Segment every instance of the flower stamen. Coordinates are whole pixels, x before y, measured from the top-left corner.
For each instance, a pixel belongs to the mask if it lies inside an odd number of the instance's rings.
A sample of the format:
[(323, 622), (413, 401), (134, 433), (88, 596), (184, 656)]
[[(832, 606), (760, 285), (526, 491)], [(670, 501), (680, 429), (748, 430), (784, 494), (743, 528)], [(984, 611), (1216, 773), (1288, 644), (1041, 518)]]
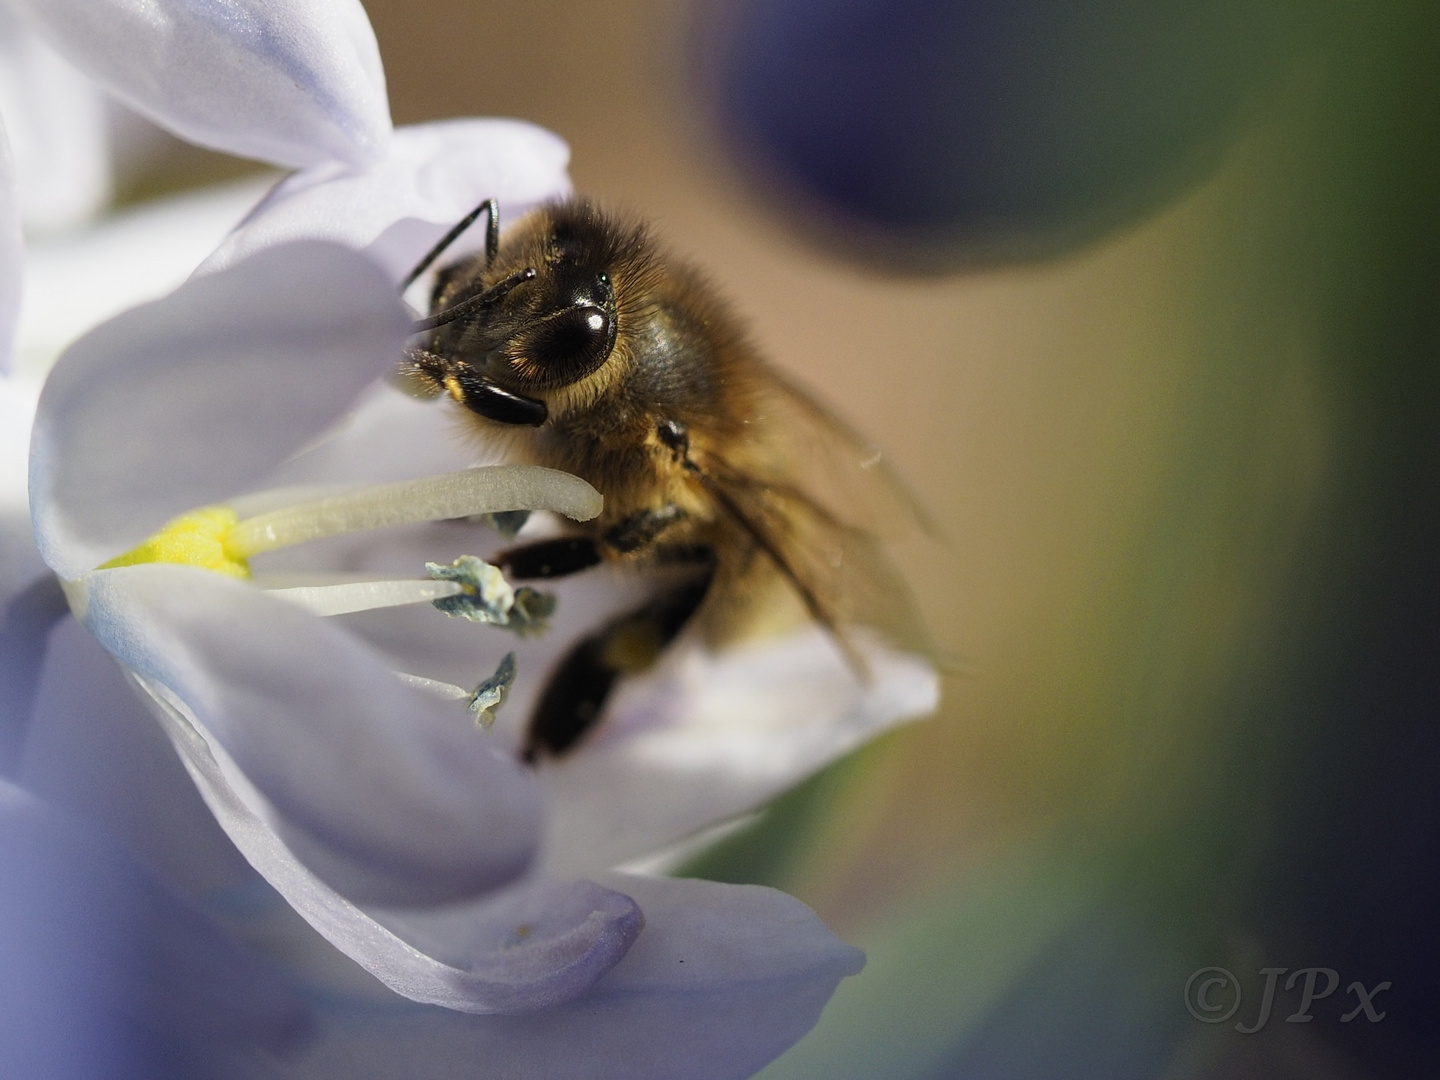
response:
[(502, 706), (516, 677), (517, 672), (515, 654), (509, 651), (501, 660), (494, 674), (479, 684), (469, 698), (469, 711), (479, 725), (488, 730), (494, 723), (498, 709)]
[(504, 703), (516, 678), (517, 666), (514, 652), (508, 652), (500, 661), (494, 674), (483, 681), (471, 692), (453, 684), (395, 670), (395, 675), (408, 685), (451, 701), (468, 700), (468, 710), (480, 726), (487, 730), (493, 726), (497, 712)]
[(257, 555), (340, 534), (434, 521), (546, 509), (583, 522), (597, 516), (604, 500), (588, 483), (568, 473), (536, 466), (504, 465), (473, 468), (409, 481), (359, 489), (286, 506), (240, 520), (235, 508), (224, 505), (200, 508), (176, 518), (136, 548), (101, 565), (103, 569), (155, 562), (190, 565), (241, 578), (250, 578), (249, 560)]
[(250, 578), (250, 571), (247, 560), (235, 556), (228, 544), (228, 538), (239, 520), (235, 510), (225, 506), (213, 506), (199, 509), (180, 516), (165, 525), (161, 530), (129, 552), (103, 563), (98, 569), (107, 569), (156, 562), (190, 565), (238, 578)]
[(462, 590), (459, 583), (418, 579), (371, 580), (326, 584), (314, 584), (264, 589), (270, 595), (297, 605), (318, 616), (326, 617), (424, 602), (432, 602), (456, 595)]
[(459, 617), (471, 621), (508, 627), (521, 636), (538, 636), (544, 632), (556, 606), (555, 597), (525, 586), (515, 589), (506, 580), (499, 568), (471, 555), (463, 555), (449, 565), (426, 563), (426, 571), (434, 581), (456, 584), (457, 588), (453, 594), (431, 601), (436, 608), (452, 618)]
[(549, 510), (577, 520), (586, 521), (598, 515), (604, 502), (592, 486), (571, 474), (536, 466), (502, 465), (473, 468), (410, 481), (362, 489), (264, 513), (237, 523), (227, 536), (226, 549), (241, 560), (288, 546), (345, 533), (520, 510)]

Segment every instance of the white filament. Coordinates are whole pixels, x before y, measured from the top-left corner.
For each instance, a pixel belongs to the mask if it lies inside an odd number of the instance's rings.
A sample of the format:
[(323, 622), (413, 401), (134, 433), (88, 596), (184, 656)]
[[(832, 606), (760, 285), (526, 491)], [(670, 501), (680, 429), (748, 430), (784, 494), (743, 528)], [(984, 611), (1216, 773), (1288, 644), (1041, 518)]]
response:
[(418, 603), (455, 595), (464, 590), (456, 581), (402, 580), (361, 581), (323, 585), (308, 585), (266, 589), (270, 595), (301, 607), (321, 617)]
[(226, 547), (235, 557), (243, 559), (296, 544), (344, 533), (517, 510), (549, 510), (582, 522), (600, 514), (604, 500), (590, 484), (570, 474), (537, 466), (504, 465), (481, 467), (330, 496), (257, 515), (236, 524), (227, 536)]
[(394, 674), (403, 682), (413, 687), (448, 700), (463, 700), (468, 699), (472, 696), (471, 692), (453, 684), (395, 670)]

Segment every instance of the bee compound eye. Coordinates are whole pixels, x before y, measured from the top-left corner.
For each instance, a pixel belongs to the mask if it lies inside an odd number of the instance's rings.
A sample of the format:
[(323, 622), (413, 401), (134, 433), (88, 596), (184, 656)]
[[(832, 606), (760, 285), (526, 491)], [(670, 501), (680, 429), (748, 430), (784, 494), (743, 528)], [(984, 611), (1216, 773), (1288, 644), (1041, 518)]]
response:
[(518, 342), (523, 363), (529, 374), (543, 386), (560, 386), (575, 382), (599, 368), (609, 355), (614, 343), (615, 329), (613, 318), (600, 306), (585, 304), (565, 308), (526, 330)]

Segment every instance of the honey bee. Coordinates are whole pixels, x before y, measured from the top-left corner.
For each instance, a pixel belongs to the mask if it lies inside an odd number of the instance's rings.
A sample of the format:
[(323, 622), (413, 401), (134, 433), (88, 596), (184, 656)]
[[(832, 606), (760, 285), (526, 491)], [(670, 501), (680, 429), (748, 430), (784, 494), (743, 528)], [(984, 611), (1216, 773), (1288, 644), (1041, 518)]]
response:
[(402, 378), (430, 394), (447, 393), (489, 434), (506, 431), (514, 458), (578, 474), (604, 495), (604, 511), (570, 535), (516, 546), (493, 558), (511, 580), (557, 579), (609, 560), (671, 566), (683, 571), (645, 605), (610, 622), (576, 644), (552, 671), (528, 726), (522, 750), (527, 761), (564, 754), (595, 724), (617, 679), (645, 668), (689, 625), (715, 646), (808, 618), (828, 629), (855, 666), (864, 668), (852, 634), (863, 625), (910, 645), (921, 639), (902, 580), (880, 550), (873, 525), (925, 519), (874, 447), (763, 360), (715, 292), (694, 269), (665, 257), (643, 226), (615, 218), (578, 199), (545, 206), (524, 218), (500, 240), (496, 203), (487, 201), (443, 238), (404, 282), (408, 287), (483, 213), (487, 218), (485, 250), (440, 269), (431, 292), (431, 316), (419, 321), (403, 363)]

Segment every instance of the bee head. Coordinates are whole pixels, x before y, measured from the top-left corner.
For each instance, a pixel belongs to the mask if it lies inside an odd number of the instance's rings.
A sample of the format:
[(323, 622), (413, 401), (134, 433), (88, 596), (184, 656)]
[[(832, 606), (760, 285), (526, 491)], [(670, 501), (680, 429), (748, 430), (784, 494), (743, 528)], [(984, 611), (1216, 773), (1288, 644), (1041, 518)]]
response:
[(584, 202), (570, 202), (544, 208), (516, 227), (493, 256), (460, 265), (443, 276), (435, 295), (436, 314), (416, 325), (428, 335), (419, 351), (428, 359), (416, 363), (439, 385), (473, 411), (501, 423), (534, 425), (545, 422), (547, 393), (573, 386), (598, 371), (614, 352), (617, 334), (617, 302), (612, 270), (636, 241)]

